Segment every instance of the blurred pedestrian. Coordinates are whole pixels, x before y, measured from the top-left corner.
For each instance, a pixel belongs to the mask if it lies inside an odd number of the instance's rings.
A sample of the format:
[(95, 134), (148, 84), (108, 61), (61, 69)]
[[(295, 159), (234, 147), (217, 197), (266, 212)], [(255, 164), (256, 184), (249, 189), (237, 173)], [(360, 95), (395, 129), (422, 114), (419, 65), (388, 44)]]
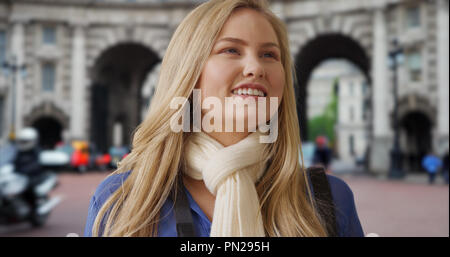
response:
[(14, 162), (15, 168), (18, 172), (31, 177), (39, 176), (42, 172), (42, 168), (39, 159), (40, 150), (38, 144), (38, 140), (39, 136), (37, 130), (30, 127), (26, 127), (19, 131), (16, 140), (16, 144), (18, 151), (17, 155)]
[(329, 166), (331, 161), (332, 155), (331, 150), (328, 146), (327, 139), (325, 136), (318, 136), (316, 139), (316, 146), (313, 159), (313, 163), (314, 165), (323, 166), (327, 172), (331, 172), (329, 170)]
[(429, 184), (433, 184), (436, 176), (436, 174), (442, 165), (442, 161), (435, 155), (431, 152), (423, 158), (422, 163), (423, 168), (428, 172), (429, 178)]
[(443, 160), (442, 170), (442, 174), (447, 185), (449, 184), (449, 151), (448, 149), (444, 155)]

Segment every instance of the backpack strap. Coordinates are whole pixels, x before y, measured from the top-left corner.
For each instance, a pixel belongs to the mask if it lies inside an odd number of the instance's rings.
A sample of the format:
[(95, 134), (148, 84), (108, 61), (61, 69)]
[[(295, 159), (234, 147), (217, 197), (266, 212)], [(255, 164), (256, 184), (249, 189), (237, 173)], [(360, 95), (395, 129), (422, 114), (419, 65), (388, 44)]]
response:
[(323, 167), (310, 167), (306, 170), (308, 176), (310, 179), (313, 189), (316, 206), (319, 214), (322, 218), (325, 223), (328, 235), (333, 237), (338, 236), (338, 233), (336, 217), (335, 206), (332, 195), (330, 185), (327, 178), (325, 170)]
[[(335, 207), (332, 196), (330, 187), (324, 168), (320, 167), (309, 167), (306, 171), (313, 187), (315, 203), (319, 213), (326, 225), (326, 229), (329, 236), (338, 236), (337, 230), (338, 232), (335, 211)], [(194, 237), (196, 236), (194, 224), (190, 207), (181, 177), (179, 177), (176, 184), (177, 188), (177, 191), (174, 203), (174, 208), (177, 233), (179, 237)]]
[(174, 209), (176, 222), (176, 226), (178, 237), (194, 237), (196, 236), (194, 224), (190, 207), (184, 187), (181, 175), (177, 180), (176, 185), (177, 183), (177, 190), (175, 199), (174, 204)]

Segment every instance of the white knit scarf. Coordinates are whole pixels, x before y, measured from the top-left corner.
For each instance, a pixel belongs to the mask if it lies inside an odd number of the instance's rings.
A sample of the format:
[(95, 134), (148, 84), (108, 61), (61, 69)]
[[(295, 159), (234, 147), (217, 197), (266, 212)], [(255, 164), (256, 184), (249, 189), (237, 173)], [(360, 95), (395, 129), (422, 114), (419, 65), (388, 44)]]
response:
[(251, 237), (265, 236), (264, 228), (261, 214), (259, 210), (259, 200), (255, 186), (255, 182), (261, 177), (267, 165), (261, 159), (265, 144), (259, 142), (259, 136), (264, 135), (257, 130), (242, 140), (231, 146), (225, 147), (208, 135), (202, 132), (198, 133), (193, 133), (187, 140), (184, 152), (186, 160), (186, 168), (183, 172), (194, 179), (201, 180), (203, 179), (206, 186), (211, 193), (216, 196), (210, 236), (215, 237), (230, 237), (234, 236)]

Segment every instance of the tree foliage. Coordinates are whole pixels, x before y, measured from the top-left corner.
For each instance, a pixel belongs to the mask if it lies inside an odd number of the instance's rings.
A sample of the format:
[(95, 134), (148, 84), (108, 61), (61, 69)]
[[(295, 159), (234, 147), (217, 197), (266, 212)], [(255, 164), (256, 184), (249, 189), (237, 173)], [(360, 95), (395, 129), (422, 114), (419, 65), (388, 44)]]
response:
[(333, 92), (331, 96), (332, 99), (321, 114), (308, 119), (308, 141), (315, 141), (317, 136), (326, 136), (328, 139), (330, 144), (334, 146), (335, 138), (335, 125), (337, 121), (338, 115), (338, 96), (337, 92), (339, 83), (338, 79), (335, 79), (333, 86)]

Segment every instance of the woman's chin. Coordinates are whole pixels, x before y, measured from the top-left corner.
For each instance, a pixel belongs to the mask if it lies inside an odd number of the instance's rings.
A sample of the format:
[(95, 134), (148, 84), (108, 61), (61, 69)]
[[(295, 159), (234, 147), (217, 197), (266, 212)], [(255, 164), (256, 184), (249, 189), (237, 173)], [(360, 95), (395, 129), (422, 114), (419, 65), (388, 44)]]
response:
[[(232, 120), (233, 125), (233, 129), (231, 132), (251, 132), (255, 132), (260, 124), (266, 124), (266, 122), (264, 119), (261, 123), (257, 120), (257, 116), (253, 115), (250, 116), (246, 114), (242, 114), (244, 115), (236, 115)], [(229, 130), (225, 129), (227, 128), (226, 124), (227, 123), (223, 124), (224, 130), (222, 131), (226, 132), (230, 132)], [(229, 124), (228, 127), (232, 127)]]

